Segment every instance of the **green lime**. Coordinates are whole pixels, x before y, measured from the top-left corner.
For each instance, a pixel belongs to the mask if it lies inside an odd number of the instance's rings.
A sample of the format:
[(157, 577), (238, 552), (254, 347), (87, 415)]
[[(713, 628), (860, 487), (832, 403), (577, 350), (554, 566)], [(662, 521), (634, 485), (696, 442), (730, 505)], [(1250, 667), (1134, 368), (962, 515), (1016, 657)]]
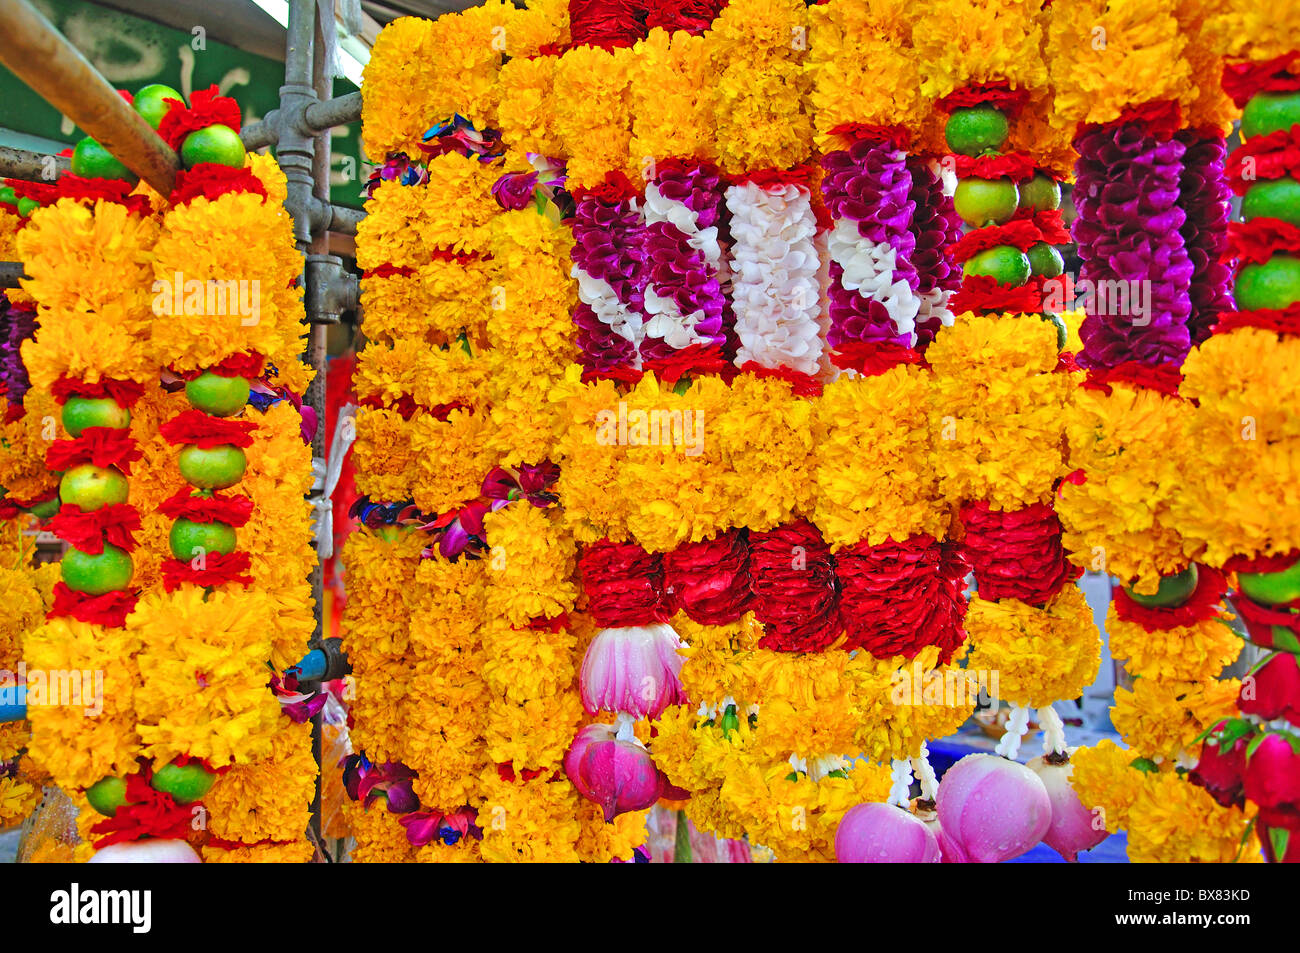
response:
[(61, 563), (62, 578), (71, 590), (91, 595), (101, 595), (126, 588), (130, 582), (133, 570), (132, 559), (127, 552), (110, 544), (104, 544), (103, 552), (97, 555), (86, 553), (77, 549), (70, 549), (65, 553)]
[(1300, 122), (1300, 90), (1290, 92), (1261, 92), (1252, 97), (1247, 103), (1242, 113), (1241, 128), (1241, 137), (1245, 139), (1278, 131), (1285, 131)]
[(1050, 278), (1060, 276), (1064, 270), (1064, 263), (1062, 257), (1055, 247), (1045, 242), (1038, 242), (1031, 246), (1027, 253), (1027, 257), (1030, 263), (1031, 274)]
[(1005, 285), (1023, 285), (1028, 281), (1031, 272), (1029, 259), (1014, 246), (1000, 245), (978, 253), (964, 264), (964, 273), (969, 276), (991, 276), (997, 283)]
[(98, 142), (90, 137), (85, 137), (75, 146), (71, 162), (71, 170), (75, 175), (87, 178), (95, 178), (125, 180), (134, 184), (139, 178)]
[(1280, 179), (1259, 182), (1251, 187), (1243, 197), (1241, 207), (1243, 220), (1249, 221), (1255, 218), (1276, 218), (1300, 227), (1300, 181), (1288, 176)]
[(955, 153), (971, 156), (977, 156), (986, 151), (999, 149), (1006, 140), (1009, 130), (1007, 118), (1001, 111), (986, 105), (955, 109), (945, 124), (945, 139), (950, 149)]
[(214, 163), (242, 169), (245, 163), (245, 150), (237, 132), (226, 125), (216, 124), (192, 132), (183, 140), (180, 157), (187, 169), (202, 163)]
[(1235, 288), (1236, 304), (1240, 310), (1284, 309), (1300, 299), (1300, 258), (1279, 254), (1272, 257), (1262, 264), (1250, 264), (1241, 269)]
[(954, 207), (958, 214), (968, 225), (979, 227), (991, 224), (1003, 224), (1011, 219), (1017, 210), (1019, 199), (1018, 189), (1010, 178), (986, 179), (975, 177), (969, 177), (959, 181), (954, 194)]

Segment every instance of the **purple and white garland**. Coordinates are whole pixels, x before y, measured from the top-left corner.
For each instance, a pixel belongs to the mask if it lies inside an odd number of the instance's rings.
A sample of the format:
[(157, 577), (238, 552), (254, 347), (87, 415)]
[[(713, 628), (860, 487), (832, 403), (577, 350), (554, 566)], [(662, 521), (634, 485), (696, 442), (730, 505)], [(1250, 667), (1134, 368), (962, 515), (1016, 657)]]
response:
[[(821, 159), (825, 174), (821, 186), (825, 203), (835, 222), (828, 239), (831, 262), (828, 345), (837, 349), (855, 342), (893, 343), (911, 347), (917, 340), (917, 320), (921, 313), (920, 276), (911, 261), (918, 239), (909, 227), (916, 209), (913, 193), (913, 175), (905, 153), (891, 143), (862, 138), (847, 149), (830, 152)], [(924, 316), (929, 320), (932, 304)]]
[[(646, 340), (662, 341), (661, 348), (679, 350), (693, 345), (720, 346), (726, 341), (723, 326), (726, 303), (723, 287), (727, 274), (722, 231), (724, 210), (720, 174), (699, 164), (667, 163), (647, 187), (644, 200), (644, 254), (648, 280), (644, 294)], [(642, 358), (649, 361), (667, 354), (651, 353), (643, 346)]]
[(619, 367), (641, 367), (641, 344), (646, 336), (646, 316), (644, 303), (645, 273), (642, 254), (644, 224), (633, 200), (610, 201), (590, 194), (576, 200), (571, 257), (573, 263), (572, 276), (577, 280), (580, 303), (574, 314), (582, 363), (585, 368), (604, 371)]

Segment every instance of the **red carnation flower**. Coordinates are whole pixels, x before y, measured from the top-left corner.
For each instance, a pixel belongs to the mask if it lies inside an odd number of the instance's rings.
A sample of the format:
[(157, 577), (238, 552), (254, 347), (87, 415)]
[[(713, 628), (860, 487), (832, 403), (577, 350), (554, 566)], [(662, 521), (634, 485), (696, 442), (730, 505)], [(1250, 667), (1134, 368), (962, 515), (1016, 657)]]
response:
[(173, 519), (187, 519), (193, 522), (204, 523), (220, 522), (238, 528), (246, 524), (251, 516), (253, 504), (250, 498), (242, 495), (224, 496), (214, 493), (208, 496), (196, 495), (189, 489), (182, 489), (159, 505), (159, 511)]
[(159, 428), (161, 435), (171, 444), (191, 444), (207, 449), (223, 445), (233, 445), (244, 449), (253, 444), (252, 432), (258, 428), (255, 422), (244, 420), (214, 417), (196, 409), (189, 409), (175, 416)]
[(606, 628), (637, 626), (666, 621), (672, 614), (672, 608), (664, 593), (662, 555), (648, 553), (634, 543), (616, 543), (602, 541), (586, 547), (578, 563), (588, 600), (588, 610), (599, 626)]
[(139, 589), (116, 590), (99, 596), (90, 596), (71, 589), (61, 580), (53, 588), (54, 602), (46, 618), (70, 617), (85, 622), (111, 628), (123, 628), (126, 618), (134, 608), (139, 596)]
[(1292, 303), (1283, 309), (1261, 309), (1249, 311), (1226, 310), (1219, 313), (1212, 332), (1217, 335), (1242, 327), (1253, 327), (1271, 331), (1280, 335), (1300, 335), (1300, 301)]
[(72, 397), (78, 397), (94, 399), (109, 398), (115, 401), (118, 405), (129, 409), (133, 407), (143, 395), (144, 389), (141, 383), (131, 380), (105, 379), (92, 383), (62, 375), (50, 389), (58, 403), (62, 404)]
[(130, 475), (132, 463), (140, 459), (143, 455), (132, 437), (128, 428), (88, 427), (77, 438), (57, 440), (46, 453), (46, 466), (52, 471), (63, 472), (80, 465), (88, 463), (101, 468), (117, 467), (124, 475)]
[(141, 528), (141, 520), (137, 509), (129, 503), (107, 505), (87, 513), (75, 504), (66, 504), (47, 522), (47, 529), (76, 549), (94, 555), (102, 554), (106, 543), (129, 552), (134, 551), (136, 543), (133, 533)]
[(965, 529), (964, 551), (971, 564), (981, 597), (988, 600), (1011, 598), (1037, 606), (1045, 605), (1069, 582), (1079, 577), (1082, 571), (1068, 563), (1061, 541), (1061, 525), (1053, 507), (1039, 502), (1017, 510), (1001, 511), (993, 509), (986, 501), (965, 503), (959, 516)]
[(1033, 177), (1036, 170), (1036, 165), (1032, 157), (1024, 152), (1013, 152), (1008, 154), (971, 156), (958, 154), (953, 157), (956, 175), (960, 178), (975, 177), (985, 179), (994, 179), (1006, 177), (1018, 183)]
[(929, 367), (928, 361), (918, 350), (890, 341), (863, 341), (844, 341), (831, 356), (831, 364), (842, 369), (851, 369), (866, 377), (876, 376), (903, 364)]
[(750, 533), (750, 570), (753, 611), (766, 630), (759, 647), (781, 651), (807, 652), (824, 650), (838, 638), (842, 631), (834, 562), (829, 549), (816, 527), (804, 519), (769, 531)]
[(747, 610), (750, 597), (749, 548), (742, 530), (731, 529), (709, 540), (685, 543), (663, 557), (665, 591), (692, 620), (704, 625), (722, 625), (737, 621)]
[(1226, 590), (1226, 580), (1222, 573), (1210, 567), (1199, 565), (1197, 587), (1187, 601), (1177, 606), (1169, 607), (1146, 607), (1133, 600), (1124, 589), (1118, 589), (1112, 596), (1117, 615), (1122, 620), (1141, 624), (1146, 631), (1151, 632), (1191, 625), (1217, 617), (1219, 604)]
[(1098, 390), (1109, 396), (1112, 392), (1112, 383), (1124, 383), (1151, 390), (1156, 390), (1168, 396), (1177, 398), (1183, 375), (1177, 366), (1167, 363), (1153, 366), (1136, 361), (1126, 361), (1111, 368), (1090, 368), (1086, 382), (1082, 386), (1086, 389)]
[(237, 583), (245, 587), (252, 584), (253, 580), (247, 573), (252, 559), (247, 552), (237, 551), (229, 554), (209, 553), (204, 556), (199, 566), (194, 565), (194, 561), (171, 559), (164, 561), (161, 566), (164, 588), (168, 593), (174, 591), (184, 583), (191, 583), (206, 588), (220, 586), (229, 583)]
[(1010, 245), (1024, 252), (1043, 239), (1041, 231), (1031, 218), (1020, 218), (1009, 221), (1005, 225), (984, 227), (970, 231), (949, 248), (949, 252), (955, 262), (964, 262), (981, 252), (997, 246)]
[(218, 163), (199, 163), (191, 169), (178, 171), (171, 197), (172, 206), (184, 206), (198, 197), (214, 200), (225, 194), (249, 193), (267, 197), (265, 186), (249, 168), (236, 168)]
[(115, 843), (128, 842), (149, 838), (185, 840), (192, 828), (194, 813), (192, 805), (178, 805), (171, 794), (154, 789), (141, 773), (128, 775), (126, 782), (126, 803), (118, 807), (113, 817), (98, 822), (90, 830), (97, 850)]

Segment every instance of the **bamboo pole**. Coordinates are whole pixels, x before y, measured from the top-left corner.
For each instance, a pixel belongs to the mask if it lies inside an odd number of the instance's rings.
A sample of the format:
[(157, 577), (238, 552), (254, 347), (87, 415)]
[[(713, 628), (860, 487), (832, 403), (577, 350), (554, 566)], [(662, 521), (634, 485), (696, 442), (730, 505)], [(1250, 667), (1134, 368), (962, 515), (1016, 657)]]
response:
[(73, 45), (48, 22), (27, 0), (0, 0), (0, 61), (44, 99), (88, 133), (131, 170), (165, 196), (171, 192), (179, 165), (177, 156), (140, 115), (135, 112)]

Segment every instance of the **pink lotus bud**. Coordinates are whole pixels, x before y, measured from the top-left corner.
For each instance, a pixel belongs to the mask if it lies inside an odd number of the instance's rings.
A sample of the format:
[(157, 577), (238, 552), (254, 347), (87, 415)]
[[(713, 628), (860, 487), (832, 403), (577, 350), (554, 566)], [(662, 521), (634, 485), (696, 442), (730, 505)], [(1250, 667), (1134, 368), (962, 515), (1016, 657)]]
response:
[(171, 839), (146, 839), (138, 841), (114, 843), (99, 850), (88, 859), (87, 863), (202, 863), (201, 858), (186, 841)]
[(580, 730), (565, 758), (565, 772), (580, 794), (602, 807), (606, 822), (610, 822), (621, 813), (649, 808), (658, 800), (663, 781), (646, 748), (637, 740), (619, 740), (609, 725), (590, 725)]
[(580, 680), (582, 699), (587, 712), (593, 714), (600, 710), (627, 712), (637, 718), (657, 718), (667, 706), (687, 702), (678, 677), (684, 659), (676, 651), (684, 645), (671, 627), (664, 623), (643, 626), (603, 629), (588, 647), (582, 666)]
[(840, 819), (835, 838), (835, 857), (839, 863), (940, 863), (940, 849), (935, 837), (925, 823), (906, 810), (890, 804), (868, 803), (854, 806)]
[[(1059, 853), (1068, 862), (1075, 862), (1079, 852), (1088, 850), (1100, 844), (1109, 834), (1104, 825), (1099, 823), (1094, 812), (1083, 805), (1069, 781), (1074, 767), (1067, 759), (1062, 761), (1044, 757), (1037, 757), (1028, 762), (1027, 767), (1039, 777), (1047, 791), (1052, 809), (1051, 823), (1042, 840)], [(1069, 748), (1067, 755), (1077, 749)]]
[(944, 836), (954, 842), (970, 863), (998, 863), (1021, 855), (1040, 842), (1051, 824), (1052, 806), (1046, 787), (1036, 774), (1024, 766), (997, 755), (975, 754), (961, 759), (946, 772), (939, 786), (936, 805)]

